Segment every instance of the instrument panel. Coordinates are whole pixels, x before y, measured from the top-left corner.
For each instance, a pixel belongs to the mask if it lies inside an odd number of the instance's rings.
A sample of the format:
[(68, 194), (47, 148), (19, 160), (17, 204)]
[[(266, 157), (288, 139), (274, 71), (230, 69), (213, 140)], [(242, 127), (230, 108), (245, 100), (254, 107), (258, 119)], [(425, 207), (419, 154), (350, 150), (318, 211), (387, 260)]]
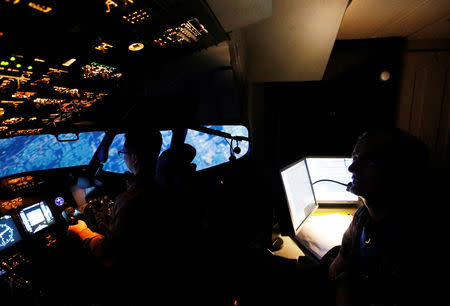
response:
[(12, 200), (4, 201), (0, 204), (1, 210), (8, 212), (0, 214), (0, 258), (4, 250), (11, 249), (16, 245), (31, 240), (41, 239), (44, 236), (51, 235), (51, 228), (58, 223), (63, 221), (61, 216), (63, 208), (55, 204), (63, 197), (57, 197), (52, 204), (52, 199), (39, 199), (25, 198), (27, 199), (17, 198)]
[(70, 187), (73, 185), (74, 181), (70, 173), (79, 169), (66, 169), (39, 171), (10, 176), (0, 179), (0, 292), (7, 290), (15, 290), (14, 298), (28, 296), (31, 300), (36, 297), (32, 294), (36, 289), (41, 290), (46, 282), (46, 272), (36, 272), (37, 267), (47, 270), (51, 269), (58, 270), (55, 263), (59, 258), (54, 256), (59, 250), (66, 236), (67, 223), (62, 214), (67, 207), (75, 203)]
[(25, 174), (6, 177), (0, 180), (0, 257), (19, 248), (19, 245), (25, 245), (31, 241), (41, 240), (45, 242), (47, 236), (57, 232), (58, 225), (65, 225), (62, 215), (63, 210), (69, 205), (74, 205), (74, 200), (70, 191), (70, 185), (74, 182), (64, 169), (59, 171), (33, 172)]
[(0, 251), (13, 245), (18, 242), (22, 240), (22, 238), (14, 222), (14, 221), (10, 215), (7, 215), (0, 217)]
[[(19, 175), (6, 177), (0, 180), (0, 207), (5, 209), (12, 208), (16, 208), (21, 205), (22, 200), (20, 196), (27, 192), (37, 188), (39, 184), (42, 184), (37, 175)], [(11, 198), (11, 195), (19, 195), (15, 198)], [(10, 198), (9, 200), (3, 200), (6, 198)]]
[(25, 176), (9, 179), (5, 181), (7, 185), (11, 190), (16, 191), (20, 191), (20, 190), (29, 188), (34, 186), (34, 180), (32, 176), (26, 175), (28, 176)]

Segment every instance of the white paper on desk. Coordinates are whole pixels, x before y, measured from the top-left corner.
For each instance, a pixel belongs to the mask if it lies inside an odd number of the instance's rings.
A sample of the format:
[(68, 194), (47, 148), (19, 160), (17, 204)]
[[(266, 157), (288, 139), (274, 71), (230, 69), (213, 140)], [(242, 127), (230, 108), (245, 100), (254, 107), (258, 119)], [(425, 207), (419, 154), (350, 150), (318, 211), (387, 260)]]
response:
[(313, 253), (319, 260), (333, 247), (341, 244), (343, 235), (352, 221), (353, 216), (340, 214), (336, 213), (327, 215), (311, 216), (305, 223), (298, 234), (297, 237), (300, 243)]

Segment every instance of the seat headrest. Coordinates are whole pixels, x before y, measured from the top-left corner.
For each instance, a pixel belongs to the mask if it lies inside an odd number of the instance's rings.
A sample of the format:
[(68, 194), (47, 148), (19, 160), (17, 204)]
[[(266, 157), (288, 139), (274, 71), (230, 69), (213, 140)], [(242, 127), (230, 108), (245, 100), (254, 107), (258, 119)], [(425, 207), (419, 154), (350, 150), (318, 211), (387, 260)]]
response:
[(196, 155), (196, 149), (192, 146), (188, 144), (184, 143), (182, 147), (180, 149), (176, 150), (175, 151), (172, 147), (164, 151), (160, 156), (160, 158), (164, 158), (184, 165), (192, 162)]

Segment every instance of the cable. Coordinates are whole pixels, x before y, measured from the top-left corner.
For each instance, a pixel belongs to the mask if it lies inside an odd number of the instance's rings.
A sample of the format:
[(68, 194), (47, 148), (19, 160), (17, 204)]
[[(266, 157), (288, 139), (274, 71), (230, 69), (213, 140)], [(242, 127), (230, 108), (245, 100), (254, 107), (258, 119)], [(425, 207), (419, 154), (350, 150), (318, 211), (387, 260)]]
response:
[(317, 183), (326, 181), (331, 182), (333, 182), (347, 187), (348, 186), (348, 182), (347, 184), (333, 180), (329, 179), (320, 179), (322, 180), (318, 180), (311, 184), (313, 185)]

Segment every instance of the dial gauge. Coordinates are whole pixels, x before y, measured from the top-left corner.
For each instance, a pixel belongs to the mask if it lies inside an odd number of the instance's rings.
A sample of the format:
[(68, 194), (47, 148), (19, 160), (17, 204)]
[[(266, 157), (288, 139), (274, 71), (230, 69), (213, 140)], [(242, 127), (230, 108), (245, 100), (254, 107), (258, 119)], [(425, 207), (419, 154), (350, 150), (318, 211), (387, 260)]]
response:
[(11, 243), (12, 242), (14, 242), (14, 234), (13, 229), (6, 224), (0, 224), (0, 247), (4, 247)]

